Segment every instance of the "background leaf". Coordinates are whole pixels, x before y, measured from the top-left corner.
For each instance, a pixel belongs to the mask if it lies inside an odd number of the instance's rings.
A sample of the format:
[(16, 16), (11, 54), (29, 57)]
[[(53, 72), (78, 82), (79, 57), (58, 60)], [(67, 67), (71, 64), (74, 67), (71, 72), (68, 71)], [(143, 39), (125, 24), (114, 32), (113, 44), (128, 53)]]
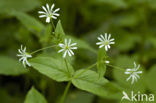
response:
[(0, 74), (5, 75), (19, 75), (25, 73), (29, 72), (28, 71), (27, 69), (23, 67), (23, 65), (16, 60), (11, 58), (7, 56), (0, 56), (0, 67), (1, 65), (0, 70)]
[(155, 75), (156, 71), (156, 65), (153, 65), (148, 72), (146, 76), (146, 84), (150, 90), (151, 92), (155, 92), (156, 94), (156, 82), (154, 82), (156, 77), (156, 73)]
[(40, 5), (40, 2), (37, 0), (0, 0), (0, 9), (1, 9), (0, 13), (6, 13), (7, 12), (8, 13), (13, 10), (19, 11), (23, 11), (24, 12), (32, 10)]
[(24, 102), (25, 103), (48, 103), (42, 94), (40, 94), (33, 86), (29, 91)]
[(43, 29), (44, 29), (44, 25), (38, 21), (38, 20), (31, 16), (27, 14), (22, 12), (12, 11), (12, 13), (11, 14), (15, 16), (28, 30), (36, 34), (37, 32), (37, 36), (40, 37), (41, 34), (40, 34)]

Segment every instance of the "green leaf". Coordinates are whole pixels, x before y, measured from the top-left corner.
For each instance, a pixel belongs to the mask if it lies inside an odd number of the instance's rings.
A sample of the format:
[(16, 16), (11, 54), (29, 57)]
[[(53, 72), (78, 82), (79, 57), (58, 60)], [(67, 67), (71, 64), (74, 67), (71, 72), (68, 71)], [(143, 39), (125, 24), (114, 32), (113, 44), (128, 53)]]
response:
[(25, 103), (47, 103), (47, 102), (43, 95), (38, 92), (33, 86), (29, 91), (24, 102)]
[(55, 32), (55, 36), (59, 37), (60, 36), (64, 36), (65, 34), (60, 20), (59, 20), (56, 26)]
[(7, 13), (5, 12), (10, 13), (10, 11), (14, 10), (19, 11), (25, 12), (33, 10), (35, 8), (40, 5), (40, 2), (37, 0), (0, 0), (0, 13)]
[(146, 76), (146, 84), (147, 86), (150, 90), (152, 92), (156, 91), (156, 84), (155, 80), (156, 76), (156, 65), (155, 65), (151, 67)]
[(0, 74), (5, 75), (18, 75), (28, 72), (28, 70), (23, 67), (23, 65), (16, 60), (6, 56), (0, 56)]
[(97, 66), (98, 72), (100, 77), (103, 77), (106, 71), (106, 64), (102, 61), (105, 61), (107, 57), (107, 55), (105, 49), (106, 48), (100, 48), (98, 52), (97, 62)]
[(67, 62), (68, 68), (67, 70), (65, 62), (63, 59), (60, 59), (60, 60), (56, 58), (48, 57), (38, 56), (40, 57), (37, 57), (31, 60), (30, 61), (31, 64), (34, 68), (35, 69), (39, 72), (49, 77), (50, 78), (55, 80), (59, 82), (64, 81), (69, 81), (71, 78), (74, 72), (74, 70), (72, 66), (68, 63)]
[(73, 41), (77, 43), (78, 48), (89, 50), (94, 53), (97, 53), (97, 51), (93, 48), (86, 42), (84, 40), (78, 39), (72, 36), (67, 35), (66, 38), (69, 38), (67, 39), (71, 38), (72, 40)]
[(55, 33), (55, 37), (54, 35), (53, 41), (58, 44), (58, 43), (63, 41), (65, 34), (60, 20), (59, 20), (56, 26)]
[(120, 89), (115, 86), (109, 82), (108, 81), (107, 79), (103, 78), (99, 78), (99, 76), (96, 72), (89, 70), (85, 72), (84, 73), (84, 69), (82, 70), (78, 70), (75, 74), (75, 76), (73, 80), (72, 78), (72, 82), (74, 85), (75, 86), (80, 89), (83, 90), (90, 92), (99, 96), (107, 98), (116, 99), (121, 98), (120, 92), (121, 93)]
[(33, 17), (27, 14), (26, 13), (13, 11), (12, 14), (13, 15), (25, 26), (28, 30), (34, 33), (39, 37), (43, 35), (38, 35), (36, 34), (40, 34), (43, 29), (44, 29), (44, 25), (37, 20)]

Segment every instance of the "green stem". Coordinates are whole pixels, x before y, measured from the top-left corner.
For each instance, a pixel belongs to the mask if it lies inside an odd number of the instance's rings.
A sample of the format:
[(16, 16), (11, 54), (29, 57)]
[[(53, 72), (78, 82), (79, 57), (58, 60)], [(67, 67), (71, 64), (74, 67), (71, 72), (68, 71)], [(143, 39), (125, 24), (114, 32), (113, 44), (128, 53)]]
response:
[(31, 54), (31, 55), (40, 51), (50, 48), (55, 47), (57, 45), (52, 45), (54, 46), (45, 47), (37, 50), (29, 54)]
[(71, 83), (71, 81), (69, 81), (65, 89), (62, 97), (61, 98), (60, 103), (64, 103), (65, 98), (69, 90)]
[(67, 70), (70, 75), (69, 67), (68, 69), (68, 64), (66, 59), (64, 59), (66, 67)]
[(52, 18), (51, 22), (53, 29), (54, 30), (55, 30), (55, 26), (53, 22), (53, 20)]
[(119, 69), (119, 70), (124, 71), (125, 71), (125, 70), (117, 66), (112, 65), (108, 64), (106, 65), (108, 66)]
[(79, 77), (81, 74), (87, 71), (97, 65), (97, 63), (96, 63), (92, 64), (92, 65), (85, 69), (74, 77), (75, 78)]

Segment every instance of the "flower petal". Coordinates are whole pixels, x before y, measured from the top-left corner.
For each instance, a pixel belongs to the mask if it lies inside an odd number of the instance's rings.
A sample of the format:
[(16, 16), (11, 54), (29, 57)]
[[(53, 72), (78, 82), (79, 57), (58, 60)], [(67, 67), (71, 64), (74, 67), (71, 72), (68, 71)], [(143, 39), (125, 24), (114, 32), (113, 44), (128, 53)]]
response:
[(51, 22), (50, 21), (50, 17), (47, 17), (46, 20), (47, 23)]

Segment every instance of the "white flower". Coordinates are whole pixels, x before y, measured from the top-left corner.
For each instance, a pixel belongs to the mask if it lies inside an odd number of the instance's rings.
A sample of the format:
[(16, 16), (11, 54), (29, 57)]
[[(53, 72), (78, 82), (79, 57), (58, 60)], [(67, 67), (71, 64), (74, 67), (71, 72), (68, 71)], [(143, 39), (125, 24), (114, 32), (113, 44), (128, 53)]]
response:
[(26, 47), (22, 48), (24, 47), (21, 45), (21, 49), (18, 49), (18, 52), (21, 54), (17, 54), (18, 57), (22, 57), (19, 59), (20, 62), (21, 60), (25, 68), (27, 66), (25, 65), (31, 66), (31, 65), (27, 60), (27, 58), (31, 58), (32, 56), (26, 52)]
[(126, 69), (125, 74), (131, 75), (127, 78), (127, 81), (132, 78), (131, 84), (132, 84), (136, 81), (137, 83), (137, 79), (140, 78), (138, 74), (141, 74), (142, 72), (143, 71), (138, 71), (139, 67), (140, 69), (140, 63), (137, 67), (136, 64), (134, 61), (134, 68), (130, 69), (128, 69), (130, 68)]
[(57, 12), (61, 9), (59, 8), (58, 8), (54, 10), (53, 11), (55, 4), (52, 4), (51, 8), (50, 9), (48, 4), (46, 4), (46, 7), (42, 6), (42, 7), (44, 11), (39, 11), (38, 13), (42, 15), (38, 16), (41, 18), (46, 17), (46, 22), (49, 23), (51, 18), (56, 19), (58, 18), (56, 17), (60, 15), (59, 14), (55, 12)]
[(105, 63), (108, 64), (111, 62), (106, 60)]
[(110, 48), (110, 44), (114, 44), (116, 43), (112, 41), (114, 41), (114, 38), (110, 39), (111, 38), (111, 34), (110, 33), (107, 39), (107, 33), (105, 33), (105, 38), (101, 33), (100, 37), (97, 38), (100, 42), (95, 43), (100, 46), (98, 47), (101, 48), (104, 46), (105, 46), (105, 49), (107, 52), (108, 48)]
[(60, 43), (59, 46), (59, 47), (63, 48), (57, 52), (59, 53), (64, 51), (63, 58), (65, 58), (67, 53), (68, 53), (69, 57), (70, 56), (74, 55), (74, 51), (73, 53), (72, 49), (77, 49), (77, 47), (72, 47), (78, 44), (76, 43), (71, 43), (71, 39), (70, 38), (68, 43), (67, 39), (66, 38), (64, 44)]

